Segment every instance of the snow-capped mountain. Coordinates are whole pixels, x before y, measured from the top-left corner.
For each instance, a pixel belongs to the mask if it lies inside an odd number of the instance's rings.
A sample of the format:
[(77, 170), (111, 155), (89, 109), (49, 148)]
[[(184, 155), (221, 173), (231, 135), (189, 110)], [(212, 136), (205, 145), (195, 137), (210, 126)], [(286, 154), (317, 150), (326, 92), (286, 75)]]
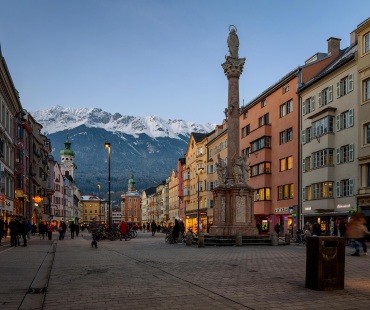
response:
[(47, 134), (51, 134), (68, 129), (76, 128), (82, 125), (91, 128), (100, 128), (113, 133), (119, 132), (131, 135), (137, 138), (141, 134), (145, 134), (153, 138), (165, 137), (179, 139), (181, 135), (188, 137), (191, 132), (209, 132), (213, 130), (215, 126), (214, 124), (208, 124), (202, 125), (180, 120), (165, 120), (156, 116), (138, 117), (122, 115), (118, 113), (112, 114), (97, 108), (64, 108), (60, 106), (56, 106), (49, 109), (38, 111), (30, 112), (35, 119), (43, 125), (43, 133)]
[(87, 194), (97, 192), (97, 183), (103, 184), (100, 192), (104, 193), (108, 189), (103, 187), (107, 182), (107, 151), (104, 146), (105, 142), (111, 142), (111, 191), (127, 191), (127, 182), (132, 173), (136, 181), (137, 189), (143, 189), (160, 184), (164, 180), (171, 174), (172, 169), (176, 170), (178, 159), (184, 157), (191, 132), (211, 132), (215, 126), (211, 124), (201, 125), (179, 120), (165, 120), (155, 116), (144, 117), (124, 116), (118, 113), (112, 114), (96, 108), (88, 109), (89, 108), (74, 109), (57, 106), (50, 109), (29, 113), (43, 126), (42, 132), (51, 140), (54, 159), (60, 162), (59, 152), (64, 148), (68, 129), (68, 137), (75, 154), (75, 162), (78, 168), (75, 172), (75, 181), (83, 193)]

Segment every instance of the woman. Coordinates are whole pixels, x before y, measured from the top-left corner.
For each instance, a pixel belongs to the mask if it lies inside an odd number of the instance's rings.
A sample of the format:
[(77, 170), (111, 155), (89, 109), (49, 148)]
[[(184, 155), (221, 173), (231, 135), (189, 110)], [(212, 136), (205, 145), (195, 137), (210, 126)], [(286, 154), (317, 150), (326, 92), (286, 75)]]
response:
[(363, 248), (364, 254), (367, 255), (367, 246), (365, 240), (365, 236), (370, 233), (369, 232), (366, 226), (366, 221), (364, 217), (361, 213), (356, 213), (351, 219), (349, 223), (348, 222), (348, 227), (346, 232), (347, 234), (347, 238), (354, 239), (355, 243), (355, 253), (351, 254), (351, 256), (360, 256), (359, 252), (360, 244), (361, 243)]
[(41, 240), (41, 235), (43, 240), (44, 240), (45, 236), (46, 229), (46, 225), (42, 222), (40, 222), (39, 225), (39, 235)]

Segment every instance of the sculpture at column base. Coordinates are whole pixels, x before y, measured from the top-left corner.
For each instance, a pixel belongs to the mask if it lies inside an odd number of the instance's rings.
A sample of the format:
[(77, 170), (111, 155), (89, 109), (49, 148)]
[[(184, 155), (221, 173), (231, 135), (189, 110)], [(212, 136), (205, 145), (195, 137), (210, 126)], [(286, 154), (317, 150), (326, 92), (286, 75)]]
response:
[(232, 184), (229, 182), (216, 187), (213, 191), (215, 205), (214, 206), (214, 225), (210, 228), (209, 233), (210, 235), (223, 236), (240, 234), (244, 236), (258, 235), (258, 231), (255, 222), (253, 208), (253, 201), (254, 189), (246, 184)]

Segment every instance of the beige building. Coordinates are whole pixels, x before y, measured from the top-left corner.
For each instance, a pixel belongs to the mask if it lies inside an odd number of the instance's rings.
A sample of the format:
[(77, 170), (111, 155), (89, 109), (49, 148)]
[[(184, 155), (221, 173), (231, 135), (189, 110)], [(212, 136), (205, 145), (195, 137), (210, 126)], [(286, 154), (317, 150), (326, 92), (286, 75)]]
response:
[[(185, 222), (185, 230), (191, 229), (194, 232), (198, 232), (198, 224), (199, 226), (199, 230), (203, 231), (207, 231), (207, 193), (206, 189), (207, 175), (206, 171), (207, 165), (207, 156), (206, 147), (208, 140), (208, 134), (198, 133), (192, 133), (190, 137), (187, 150), (185, 154), (186, 162), (186, 168), (184, 174), (184, 190), (185, 212), (186, 221)], [(199, 213), (199, 222), (197, 221), (198, 217)]]
[(177, 172), (173, 169), (169, 178), (168, 187), (168, 196), (169, 202), (168, 200), (169, 206), (169, 220), (170, 224), (174, 224), (175, 219), (180, 219), (179, 214), (179, 190), (178, 185), (179, 185)]
[(358, 121), (356, 124), (358, 128), (358, 146), (357, 151), (359, 180), (357, 195), (359, 209), (364, 213), (367, 218), (368, 224), (370, 220), (370, 19), (368, 19), (360, 24), (352, 34), (358, 40), (357, 65), (358, 72), (356, 76), (355, 83), (357, 83), (358, 105), (358, 114), (357, 112)]
[(210, 134), (208, 138), (208, 143), (206, 144), (207, 152), (207, 170), (206, 189), (207, 211), (207, 219), (208, 223), (207, 228), (211, 225), (213, 225), (213, 210), (214, 204), (213, 189), (219, 185), (217, 172), (216, 165), (219, 157), (227, 162), (227, 122), (225, 119), (222, 125), (217, 125), (213, 133)]
[[(350, 210), (356, 209), (356, 189), (359, 183), (359, 179), (354, 171), (357, 171), (358, 129), (357, 71), (357, 63), (356, 59), (357, 45), (354, 41), (351, 46), (340, 51), (339, 56), (330, 64), (310, 81), (302, 86), (299, 90), (300, 100), (301, 148), (301, 177), (300, 182), (302, 202), (301, 207), (301, 221), (306, 222), (317, 222), (321, 224), (321, 230), (326, 234), (335, 234), (335, 223), (348, 215)], [(338, 50), (340, 40), (336, 38)]]
[(93, 218), (97, 218), (95, 219), (100, 223), (105, 223), (104, 208), (101, 203), (101, 199), (94, 195), (85, 195), (81, 197), (80, 207), (81, 205), (81, 222), (85, 225), (89, 225)]

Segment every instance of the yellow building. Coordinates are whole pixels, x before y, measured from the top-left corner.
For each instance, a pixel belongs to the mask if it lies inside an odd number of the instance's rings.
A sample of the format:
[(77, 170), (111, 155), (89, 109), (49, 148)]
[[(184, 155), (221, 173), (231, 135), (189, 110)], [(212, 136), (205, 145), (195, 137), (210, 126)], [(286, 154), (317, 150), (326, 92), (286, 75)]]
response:
[(85, 225), (89, 225), (93, 218), (97, 218), (95, 219), (100, 223), (105, 223), (104, 208), (102, 204), (101, 203), (101, 199), (98, 197), (94, 195), (84, 195), (86, 196), (82, 196), (81, 203), (81, 205), (80, 203), (82, 213), (81, 216), (82, 221), (81, 222)]
[(179, 213), (179, 199), (178, 180), (178, 176), (176, 171), (172, 169), (172, 173), (168, 179), (168, 186), (169, 206), (169, 221), (171, 225), (173, 225), (175, 221), (175, 219), (179, 219), (180, 218)]
[[(186, 221), (185, 226), (186, 230), (190, 229), (194, 232), (198, 232), (198, 224), (199, 226), (199, 230), (204, 232), (207, 231), (207, 196), (206, 185), (207, 175), (206, 171), (207, 157), (206, 146), (209, 134), (199, 133), (192, 133), (190, 137), (187, 150), (185, 154), (186, 162), (186, 169), (184, 175), (184, 190), (185, 212)], [(197, 220), (199, 217), (199, 223)]]

